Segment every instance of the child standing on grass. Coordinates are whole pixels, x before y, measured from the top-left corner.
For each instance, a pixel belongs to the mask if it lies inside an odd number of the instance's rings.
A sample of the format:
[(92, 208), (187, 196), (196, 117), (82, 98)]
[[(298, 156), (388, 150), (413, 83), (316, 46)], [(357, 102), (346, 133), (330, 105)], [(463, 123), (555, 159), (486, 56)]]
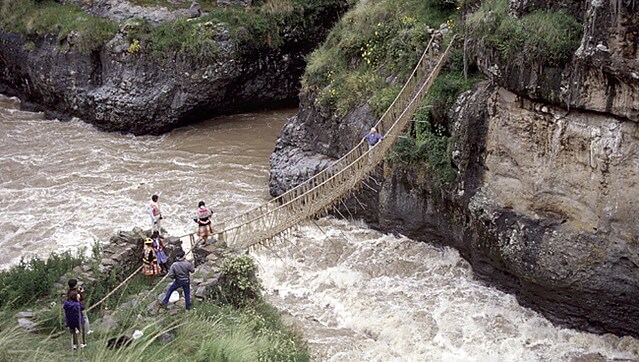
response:
[(76, 352), (78, 344), (78, 335), (82, 330), (81, 335), (82, 343), (80, 344), (80, 348), (86, 347), (84, 330), (82, 326), (84, 322), (82, 314), (83, 304), (80, 300), (80, 295), (76, 290), (72, 290), (68, 293), (68, 297), (63, 306), (65, 313), (66, 323), (72, 335), (72, 350)]

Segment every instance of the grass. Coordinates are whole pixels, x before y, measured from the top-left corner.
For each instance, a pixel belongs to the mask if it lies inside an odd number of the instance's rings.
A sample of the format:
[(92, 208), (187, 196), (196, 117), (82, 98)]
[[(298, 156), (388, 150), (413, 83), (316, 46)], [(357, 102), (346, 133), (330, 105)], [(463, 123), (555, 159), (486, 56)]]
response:
[(16, 265), (12, 267), (7, 271), (0, 272), (0, 308), (9, 307), (15, 307), (28, 305), (43, 297), (50, 296), (54, 285), (58, 280), (60, 276), (70, 271), (75, 267), (83, 264), (85, 260), (81, 253), (74, 255), (68, 252), (60, 254), (51, 254), (48, 259), (44, 260), (37, 257), (29, 260), (23, 259)]
[[(368, 100), (376, 116), (381, 115), (398, 91), (397, 85), (403, 82), (417, 62), (429, 39), (428, 28), (437, 28), (454, 13), (454, 6), (442, 0), (374, 0), (359, 3), (341, 19), (329, 35), (325, 43), (308, 57), (308, 64), (302, 80), (303, 90), (318, 92), (317, 102), (321, 105), (333, 109), (338, 117), (344, 116), (350, 109)], [(393, 82), (386, 81), (389, 77), (397, 79)]]
[(25, 35), (27, 39), (33, 42), (38, 38), (51, 34), (55, 35), (60, 46), (77, 49), (81, 53), (88, 54), (98, 49), (115, 35), (118, 29), (116, 24), (108, 20), (94, 17), (87, 14), (79, 6), (72, 4), (60, 4), (50, 0), (37, 2), (33, 0), (3, 0), (0, 6), (0, 27), (5, 31), (17, 32)]
[[(145, 300), (140, 300), (150, 288), (147, 277), (142, 275), (135, 276), (124, 288), (114, 295), (100, 308), (91, 312), (89, 316), (95, 333), (87, 337), (89, 347), (73, 354), (70, 350), (70, 335), (64, 326), (64, 315), (60, 303), (52, 304), (51, 300), (59, 302), (59, 296), (52, 294), (52, 288), (45, 288), (36, 301), (26, 289), (18, 289), (18, 283), (41, 278), (40, 283), (46, 286), (77, 265), (79, 259), (63, 253), (64, 257), (54, 255), (46, 261), (31, 260), (0, 274), (3, 285), (25, 293), (27, 304), (5, 303), (0, 314), (0, 362), (20, 360), (28, 361), (51, 360), (106, 361), (309, 361), (306, 345), (299, 334), (284, 324), (277, 309), (265, 303), (260, 296), (261, 284), (254, 274), (256, 264), (247, 254), (227, 259), (224, 264), (224, 271), (231, 274), (226, 281), (235, 286), (225, 293), (230, 301), (243, 297), (242, 307), (224, 303), (218, 304), (193, 301), (193, 310), (160, 311), (158, 315), (149, 315), (146, 308), (160, 291)], [(26, 332), (16, 325), (14, 314), (28, 308), (35, 311), (37, 325), (34, 332)], [(130, 337), (135, 330), (142, 330), (145, 336), (125, 348), (111, 350), (107, 348), (107, 341), (111, 338), (125, 335)], [(106, 293), (99, 288), (118, 282), (111, 276), (104, 278), (104, 284), (88, 286), (89, 305)], [(100, 330), (98, 320), (109, 314), (118, 322), (118, 327), (112, 331)], [(169, 344), (161, 341), (161, 336), (169, 332), (175, 339)]]
[[(108, 332), (99, 330), (87, 338), (88, 347), (75, 353), (70, 351), (70, 335), (66, 330), (61, 333), (49, 334), (29, 333), (19, 328), (7, 313), (3, 313), (4, 317), (0, 321), (0, 348), (5, 352), (0, 357), (0, 361), (13, 361), (17, 360), (30, 361), (48, 360), (97, 361), (309, 361), (307, 347), (298, 334), (291, 331), (283, 325), (277, 311), (271, 307), (262, 304), (252, 308), (240, 309), (195, 303), (195, 311), (179, 311), (176, 316), (161, 315), (154, 317), (146, 317), (138, 310), (115, 311), (114, 315), (121, 324), (118, 329)], [(134, 341), (129, 347), (112, 350), (107, 348), (107, 341), (111, 338), (125, 335), (131, 337), (133, 330), (142, 330), (144, 337)], [(161, 342), (161, 335), (169, 332), (174, 338), (171, 343)]]
[(502, 60), (512, 63), (518, 63), (530, 65), (535, 63), (550, 66), (559, 66), (569, 61), (572, 55), (579, 45), (583, 30), (582, 25), (572, 16), (566, 12), (549, 10), (540, 10), (515, 18), (508, 15), (508, 0), (491, 0), (483, 3), (478, 10), (469, 16), (466, 23), (471, 37), (478, 41), (479, 49), (489, 48), (496, 52)]
[[(174, 59), (175, 53), (207, 61), (215, 61), (220, 53), (219, 43), (232, 39), (234, 49), (243, 52), (266, 51), (284, 46), (283, 31), (294, 32), (301, 38), (310, 33), (315, 33), (324, 20), (320, 15), (324, 9), (336, 9), (338, 13), (349, 6), (354, 0), (320, 0), (311, 2), (303, 0), (269, 0), (257, 2), (251, 8), (222, 7), (216, 6), (214, 1), (203, 1), (201, 7), (208, 15), (193, 19), (182, 18), (155, 26), (141, 20), (128, 20), (130, 25), (126, 33), (128, 44), (136, 44), (133, 48), (127, 45), (129, 55), (149, 53), (160, 59)], [(24, 35), (29, 46), (25, 50), (34, 49), (38, 39), (50, 34), (56, 35), (61, 49), (72, 49), (87, 54), (100, 48), (115, 36), (120, 24), (107, 19), (96, 18), (86, 13), (77, 5), (60, 4), (52, 0), (3, 0), (0, 9), (0, 27), (3, 31), (16, 32)], [(137, 0), (136, 4), (146, 6), (162, 6), (172, 9), (190, 6), (190, 3), (172, 4), (167, 1)]]

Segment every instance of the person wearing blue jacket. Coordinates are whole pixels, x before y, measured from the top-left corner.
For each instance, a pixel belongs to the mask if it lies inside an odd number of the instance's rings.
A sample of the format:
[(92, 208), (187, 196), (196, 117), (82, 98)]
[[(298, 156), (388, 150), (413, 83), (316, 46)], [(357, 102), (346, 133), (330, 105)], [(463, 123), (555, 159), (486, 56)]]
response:
[(65, 300), (63, 307), (65, 314), (66, 323), (72, 335), (72, 350), (77, 350), (78, 342), (78, 334), (80, 330), (81, 332), (82, 343), (80, 344), (80, 348), (86, 347), (84, 329), (80, 327), (84, 324), (84, 319), (81, 310), (85, 307), (80, 299), (81, 297), (79, 293), (75, 290), (71, 290), (68, 294), (67, 300)]

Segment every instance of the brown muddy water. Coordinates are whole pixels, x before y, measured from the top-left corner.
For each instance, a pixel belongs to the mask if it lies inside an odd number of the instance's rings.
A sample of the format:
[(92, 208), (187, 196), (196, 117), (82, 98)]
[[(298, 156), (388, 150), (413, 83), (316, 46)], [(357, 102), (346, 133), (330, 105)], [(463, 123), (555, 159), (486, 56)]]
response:
[[(440, 248), (368, 229), (362, 222), (325, 218), (302, 225), (273, 249), (255, 251), (267, 296), (307, 338), (314, 361), (639, 361), (639, 341), (633, 338), (590, 334), (555, 326), (534, 311), (520, 306), (514, 297), (476, 281), (468, 264), (452, 249)], [(136, 136), (100, 132), (80, 121), (63, 122), (45, 119), (42, 114), (20, 111), (18, 100), (0, 96), (0, 257), (0, 266), (7, 267), (23, 257), (45, 256), (54, 251), (89, 249), (96, 242), (105, 242), (117, 231), (150, 226), (146, 208), (150, 195), (158, 192), (165, 217), (163, 226), (171, 235), (180, 235), (193, 231), (192, 214), (200, 199), (212, 207), (216, 221), (230, 218), (268, 200), (268, 161), (280, 129), (295, 110), (268, 111), (217, 118), (159, 136)]]

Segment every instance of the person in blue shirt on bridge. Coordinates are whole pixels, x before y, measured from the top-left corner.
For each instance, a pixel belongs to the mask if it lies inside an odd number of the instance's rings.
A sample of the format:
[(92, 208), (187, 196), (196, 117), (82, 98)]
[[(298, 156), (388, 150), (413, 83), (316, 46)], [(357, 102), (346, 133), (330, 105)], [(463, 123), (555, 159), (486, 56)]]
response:
[(376, 145), (378, 142), (384, 139), (384, 137), (378, 133), (375, 127), (372, 127), (369, 133), (366, 134), (363, 138), (367, 141), (369, 145), (369, 149)]

